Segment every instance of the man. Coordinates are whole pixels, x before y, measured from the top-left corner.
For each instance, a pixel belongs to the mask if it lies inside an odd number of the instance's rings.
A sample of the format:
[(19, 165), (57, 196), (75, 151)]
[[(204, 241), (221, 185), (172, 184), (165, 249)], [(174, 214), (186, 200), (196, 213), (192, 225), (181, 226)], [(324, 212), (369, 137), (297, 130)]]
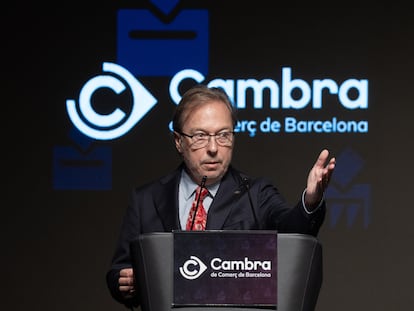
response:
[(133, 191), (130, 204), (125, 215), (118, 244), (112, 262), (111, 268), (107, 274), (107, 283), (113, 298), (127, 306), (139, 306), (139, 299), (135, 289), (135, 283), (129, 250), (129, 243), (143, 233), (156, 232), (169, 232), (180, 229), (185, 230), (193, 230), (195, 217), (191, 210), (195, 189), (201, 184), (209, 191), (201, 205), (199, 200), (196, 206), (207, 213), (207, 221), (204, 220), (205, 230), (217, 229), (222, 230), (275, 230), (279, 232), (308, 234), (316, 236), (325, 216), (325, 205), (323, 195), (335, 167), (335, 157), (328, 160), (329, 154), (328, 150), (323, 150), (309, 173), (306, 187), (297, 205), (293, 207), (289, 206), (275, 186), (263, 178), (253, 179), (232, 167), (231, 162), (235, 139), (234, 132), (236, 117), (235, 111), (227, 95), (220, 89), (197, 85), (184, 94), (173, 116), (173, 125), (175, 146), (184, 162), (173, 172), (159, 180), (140, 187)]

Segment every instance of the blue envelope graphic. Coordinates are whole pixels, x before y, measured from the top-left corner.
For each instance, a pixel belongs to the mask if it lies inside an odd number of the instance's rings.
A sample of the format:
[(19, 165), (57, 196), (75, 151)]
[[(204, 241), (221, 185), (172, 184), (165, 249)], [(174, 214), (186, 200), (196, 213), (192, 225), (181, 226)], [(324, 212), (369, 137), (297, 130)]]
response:
[(326, 199), (329, 200), (330, 212), (329, 218), (331, 227), (335, 227), (338, 223), (340, 218), (345, 215), (346, 219), (346, 223), (348, 227), (352, 227), (356, 222), (358, 215), (361, 219), (364, 227), (367, 228), (371, 220), (371, 185), (367, 184), (356, 184), (348, 187), (346, 190), (337, 188), (331, 185), (325, 195)]
[(87, 152), (83, 152), (71, 146), (55, 146), (53, 152), (53, 185), (55, 190), (110, 190), (112, 187), (112, 150), (106, 146), (98, 146)]
[(117, 32), (117, 63), (127, 69), (136, 76), (172, 76), (182, 69), (194, 69), (206, 75), (208, 71), (209, 36), (208, 31), (209, 23), (207, 10), (183, 10), (169, 23), (165, 23), (152, 14), (149, 10), (137, 9), (122, 9), (118, 11), (117, 21), (118, 25)]

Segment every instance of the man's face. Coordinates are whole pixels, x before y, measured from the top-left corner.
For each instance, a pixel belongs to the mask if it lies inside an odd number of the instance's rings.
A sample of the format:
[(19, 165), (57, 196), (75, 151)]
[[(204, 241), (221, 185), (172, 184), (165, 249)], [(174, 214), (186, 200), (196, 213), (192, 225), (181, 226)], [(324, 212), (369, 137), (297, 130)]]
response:
[[(183, 135), (175, 134), (175, 144), (178, 151), (183, 157), (184, 162), (187, 166), (188, 172), (194, 181), (199, 184), (203, 176), (207, 176), (206, 184), (212, 184), (218, 182), (225, 174), (231, 161), (234, 141), (228, 146), (224, 146), (217, 144), (215, 137), (210, 137), (207, 146), (200, 148), (195, 148), (192, 144), (192, 139)], [(224, 103), (216, 101), (212, 101), (194, 109), (186, 116), (183, 124), (182, 133), (193, 135), (199, 133), (203, 133), (212, 135), (223, 132), (233, 132), (233, 126), (231, 113)]]

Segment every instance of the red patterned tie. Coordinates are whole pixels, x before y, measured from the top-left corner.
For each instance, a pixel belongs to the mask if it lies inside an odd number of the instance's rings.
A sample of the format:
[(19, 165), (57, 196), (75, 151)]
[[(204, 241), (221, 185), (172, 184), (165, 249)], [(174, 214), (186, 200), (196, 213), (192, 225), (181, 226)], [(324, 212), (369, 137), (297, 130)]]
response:
[[(200, 196), (200, 187), (198, 187), (196, 191), (196, 193), (195, 200), (193, 201), (191, 209), (189, 215), (186, 226), (186, 230), (205, 230), (206, 223), (207, 219), (207, 214), (205, 210), (203, 205), (203, 201), (207, 194), (208, 194), (208, 190), (206, 188), (202, 188)], [(198, 200), (199, 200), (196, 216), (194, 222), (194, 224), (192, 224), (193, 220), (193, 216), (196, 208)]]

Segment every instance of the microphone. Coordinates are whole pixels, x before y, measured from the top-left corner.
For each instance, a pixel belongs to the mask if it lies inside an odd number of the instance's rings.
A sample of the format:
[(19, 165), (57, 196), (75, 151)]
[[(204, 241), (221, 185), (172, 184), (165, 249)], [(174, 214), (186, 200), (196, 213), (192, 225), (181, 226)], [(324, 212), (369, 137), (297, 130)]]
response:
[[(193, 229), (194, 224), (196, 215), (197, 213), (200, 201), (201, 195), (200, 196), (199, 194), (197, 201), (194, 213), (192, 219), (190, 230), (192, 231)], [(205, 188), (205, 184), (206, 182), (207, 176), (203, 176), (200, 185), (200, 194), (202, 189)]]
[(244, 176), (240, 176), (242, 180), (241, 186), (242, 186), (246, 189), (248, 197), (251, 210), (257, 229), (260, 229), (260, 227), (259, 223), (253, 203), (250, 191), (250, 183), (248, 178)]

